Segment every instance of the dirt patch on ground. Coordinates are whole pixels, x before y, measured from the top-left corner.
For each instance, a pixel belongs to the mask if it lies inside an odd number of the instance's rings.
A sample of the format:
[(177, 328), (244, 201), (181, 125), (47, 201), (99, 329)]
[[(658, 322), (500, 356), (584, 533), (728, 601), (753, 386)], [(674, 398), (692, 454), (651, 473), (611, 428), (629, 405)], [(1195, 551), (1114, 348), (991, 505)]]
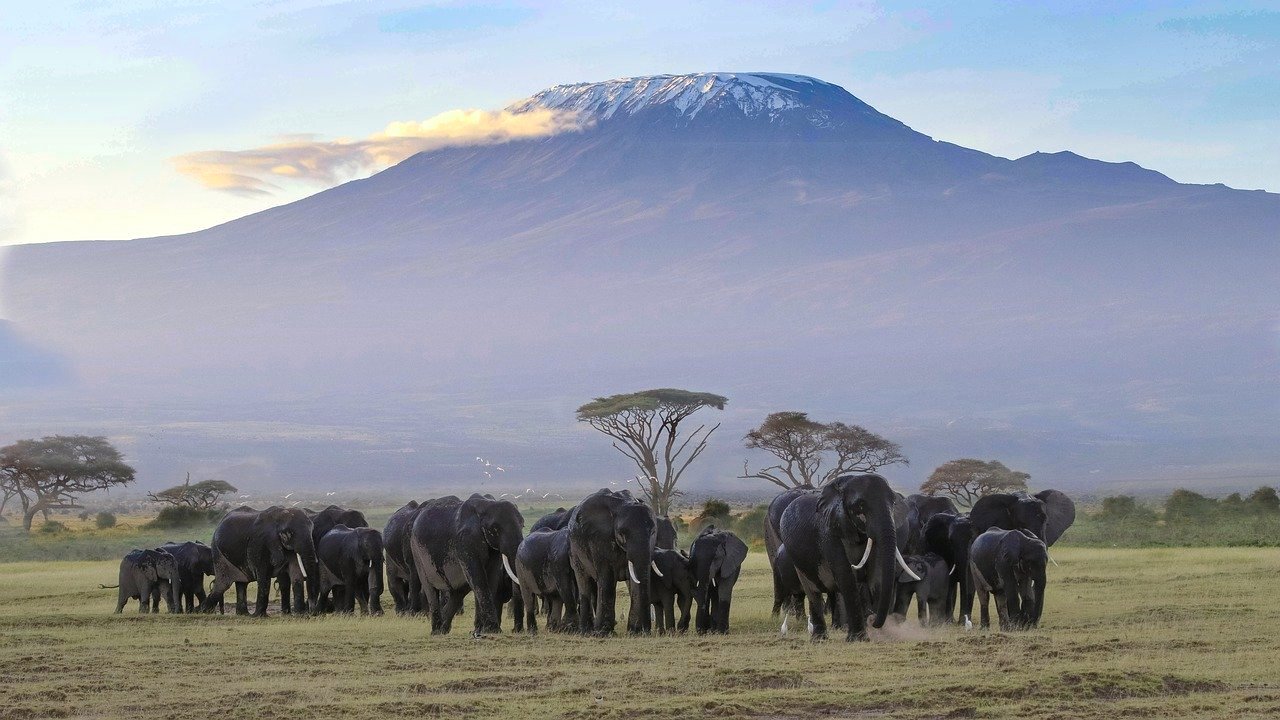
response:
[(719, 669), (715, 675), (714, 681), (719, 687), (726, 688), (781, 689), (798, 688), (811, 684), (799, 671), (789, 670), (761, 669), (749, 669), (741, 670)]

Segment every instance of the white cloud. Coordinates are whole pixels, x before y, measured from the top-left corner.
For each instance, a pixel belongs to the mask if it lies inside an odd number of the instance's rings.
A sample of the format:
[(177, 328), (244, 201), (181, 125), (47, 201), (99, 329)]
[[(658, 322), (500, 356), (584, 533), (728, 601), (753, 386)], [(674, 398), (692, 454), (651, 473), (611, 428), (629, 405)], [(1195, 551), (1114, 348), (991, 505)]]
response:
[(360, 173), (393, 165), (416, 153), (450, 146), (495, 144), (515, 140), (544, 137), (582, 129), (582, 125), (575, 113), (540, 109), (519, 113), (470, 109), (448, 111), (422, 121), (393, 122), (382, 131), (366, 138), (323, 140), (308, 136), (294, 136), (273, 144), (245, 150), (192, 152), (175, 157), (173, 161), (179, 172), (194, 178), (207, 188), (243, 195), (266, 195), (278, 189), (273, 180), (302, 181), (330, 185)]

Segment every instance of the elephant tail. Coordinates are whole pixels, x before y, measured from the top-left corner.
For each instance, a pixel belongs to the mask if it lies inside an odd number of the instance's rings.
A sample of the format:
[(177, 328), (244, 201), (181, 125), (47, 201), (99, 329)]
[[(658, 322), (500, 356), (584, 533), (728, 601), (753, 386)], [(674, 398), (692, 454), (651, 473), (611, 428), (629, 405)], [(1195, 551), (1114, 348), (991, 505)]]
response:
[(109, 589), (118, 588), (119, 586), (118, 584), (114, 585), (108, 585), (100, 584), (97, 586), (101, 589)]

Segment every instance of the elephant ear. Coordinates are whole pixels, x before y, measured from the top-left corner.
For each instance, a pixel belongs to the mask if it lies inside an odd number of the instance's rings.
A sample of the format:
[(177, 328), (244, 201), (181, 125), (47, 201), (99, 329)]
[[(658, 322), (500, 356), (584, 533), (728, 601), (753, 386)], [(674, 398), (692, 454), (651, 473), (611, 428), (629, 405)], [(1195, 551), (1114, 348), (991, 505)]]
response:
[(828, 525), (836, 525), (842, 523), (844, 514), (843, 493), (847, 482), (847, 478), (838, 478), (823, 486), (816, 504), (816, 513), (827, 521)]
[(721, 547), (724, 557), (720, 569), (720, 577), (727, 577), (740, 569), (748, 554), (748, 546), (734, 534), (728, 533)]
[(1052, 546), (1074, 522), (1076, 513), (1074, 502), (1065, 494), (1056, 490), (1044, 490), (1034, 496), (1045, 504), (1047, 520), (1046, 525), (1046, 545)]

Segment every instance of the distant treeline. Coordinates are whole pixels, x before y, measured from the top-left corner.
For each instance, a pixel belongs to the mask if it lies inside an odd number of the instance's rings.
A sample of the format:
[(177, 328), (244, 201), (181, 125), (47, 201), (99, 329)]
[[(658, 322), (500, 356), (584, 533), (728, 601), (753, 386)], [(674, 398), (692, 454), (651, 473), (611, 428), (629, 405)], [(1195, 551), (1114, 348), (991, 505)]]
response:
[(1063, 538), (1063, 542), (1072, 545), (1120, 547), (1201, 546), (1280, 546), (1280, 496), (1273, 487), (1263, 486), (1246, 496), (1236, 492), (1219, 500), (1185, 489), (1174, 490), (1160, 505), (1143, 503), (1132, 496), (1105, 497), (1096, 511), (1086, 512)]

